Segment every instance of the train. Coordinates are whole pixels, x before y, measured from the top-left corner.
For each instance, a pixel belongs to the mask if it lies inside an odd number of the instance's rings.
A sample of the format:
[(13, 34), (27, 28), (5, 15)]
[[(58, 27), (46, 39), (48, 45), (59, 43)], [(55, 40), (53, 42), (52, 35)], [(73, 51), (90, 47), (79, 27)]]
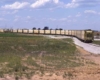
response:
[(94, 39), (94, 31), (90, 29), (84, 30), (40, 30), (36, 29), (32, 30), (28, 29), (9, 29), (11, 30), (7, 29), (0, 29), (0, 32), (5, 32), (18, 33), (31, 34), (38, 34), (51, 35), (59, 35), (70, 36), (75, 37), (81, 40), (81, 41), (88, 42), (92, 42)]

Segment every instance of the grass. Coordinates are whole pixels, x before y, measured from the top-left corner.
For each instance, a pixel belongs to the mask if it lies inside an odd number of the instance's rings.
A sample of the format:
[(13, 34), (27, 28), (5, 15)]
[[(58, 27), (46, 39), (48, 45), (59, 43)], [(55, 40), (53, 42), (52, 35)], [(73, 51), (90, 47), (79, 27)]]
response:
[(93, 41), (94, 44), (96, 44), (100, 45), (100, 41)]
[(14, 74), (14, 75), (19, 77), (20, 76), (25, 76), (23, 75), (29, 76), (33, 74), (31, 73), (35, 73), (36, 70), (40, 70), (42, 73), (47, 70), (64, 69), (62, 68), (72, 67), (76, 67), (81, 65), (82, 64), (74, 61), (78, 59), (75, 58), (76, 54), (76, 48), (74, 44), (73, 43), (72, 39), (65, 39), (59, 40), (46, 38), (41, 36), (30, 36), (20, 35), (12, 33), (0, 33), (0, 68), (0, 76), (3, 76), (5, 74)]

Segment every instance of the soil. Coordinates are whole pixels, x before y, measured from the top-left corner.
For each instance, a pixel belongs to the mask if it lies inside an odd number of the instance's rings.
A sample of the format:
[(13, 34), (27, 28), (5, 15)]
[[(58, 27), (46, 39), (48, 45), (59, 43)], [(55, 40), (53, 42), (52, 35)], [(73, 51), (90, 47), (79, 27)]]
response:
[(82, 54), (80, 55), (86, 59), (88, 59), (95, 62), (96, 64), (100, 65), (100, 54), (94, 54), (84, 50), (84, 49), (78, 46), (77, 47), (78, 51)]

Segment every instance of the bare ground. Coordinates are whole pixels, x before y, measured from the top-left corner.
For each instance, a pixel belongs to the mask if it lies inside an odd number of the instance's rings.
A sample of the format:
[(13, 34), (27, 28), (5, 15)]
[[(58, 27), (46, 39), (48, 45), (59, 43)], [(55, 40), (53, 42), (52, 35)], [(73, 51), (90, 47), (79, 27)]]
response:
[(77, 47), (78, 51), (82, 54), (80, 55), (85, 58), (95, 62), (96, 64), (100, 65), (100, 54), (94, 54), (84, 50), (84, 49), (78, 46)]

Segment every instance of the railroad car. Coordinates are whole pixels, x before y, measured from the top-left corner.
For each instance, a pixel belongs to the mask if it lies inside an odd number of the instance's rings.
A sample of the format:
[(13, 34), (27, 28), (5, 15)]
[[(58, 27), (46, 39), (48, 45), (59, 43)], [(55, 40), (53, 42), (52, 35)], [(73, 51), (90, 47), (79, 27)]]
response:
[(45, 34), (50, 34), (51, 33), (50, 30), (44, 30)]
[(65, 30), (65, 35), (69, 36), (68, 35), (68, 30)]
[[(61, 32), (61, 36), (64, 32), (64, 35), (76, 37), (82, 41), (87, 42), (92, 42), (94, 37), (93, 35), (93, 31), (91, 30), (65, 30), (62, 34), (62, 30)], [(57, 34), (58, 34), (58, 33), (57, 32)]]
[(13, 31), (13, 33), (17, 33), (17, 29), (13, 29), (12, 33)]
[(62, 34), (60, 32), (60, 30), (56, 30), (56, 34), (58, 35)]
[(13, 33), (13, 29), (9, 30), (12, 32), (10, 33)]
[(65, 35), (65, 30), (61, 30), (61, 35)]
[(34, 30), (34, 34), (39, 34), (39, 31), (41, 30)]
[(56, 34), (56, 30), (50, 30), (51, 34), (51, 35), (55, 35)]
[(28, 30), (28, 33), (31, 34), (33, 33), (33, 30)]
[(76, 30), (75, 33), (75, 37), (76, 37), (81, 40), (85, 42), (92, 42), (93, 40), (94, 35), (93, 37), (93, 31), (91, 30)]
[(72, 30), (68, 30), (68, 35), (71, 36), (72, 34)]
[(44, 30), (39, 30), (39, 34), (44, 34)]
[(76, 29), (74, 32), (74, 36), (76, 36), (77, 32)]
[(23, 28), (22, 33), (26, 33), (24, 34), (29, 33), (29, 30), (28, 29), (24, 29)]
[(17, 31), (18, 33), (22, 33), (22, 29), (18, 29)]
[(94, 31), (90, 30), (86, 30), (84, 31), (85, 33), (85, 39), (83, 40), (88, 41), (93, 41), (94, 37)]
[(75, 31), (73, 29), (71, 32), (72, 37), (73, 36), (75, 36)]
[(2, 29), (0, 29), (0, 32), (4, 32), (4, 30)]

